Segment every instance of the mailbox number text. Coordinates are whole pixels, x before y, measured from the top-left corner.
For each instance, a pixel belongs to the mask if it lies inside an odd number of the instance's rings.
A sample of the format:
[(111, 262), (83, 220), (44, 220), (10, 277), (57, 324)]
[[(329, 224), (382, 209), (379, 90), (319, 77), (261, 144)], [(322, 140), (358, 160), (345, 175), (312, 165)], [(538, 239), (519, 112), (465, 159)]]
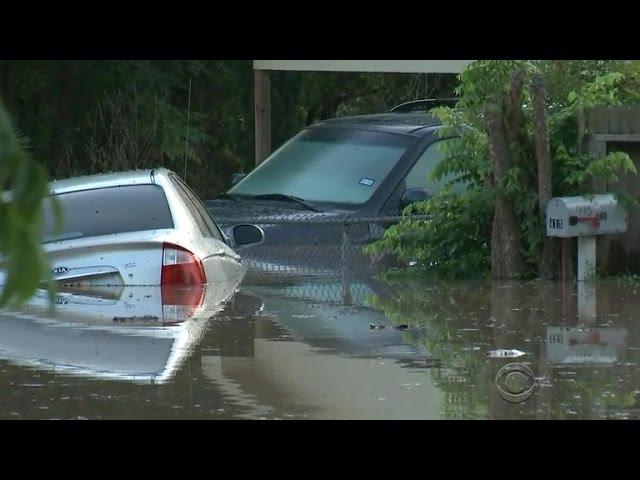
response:
[(549, 221), (549, 228), (552, 229), (562, 229), (563, 227), (563, 221), (562, 219), (558, 219), (550, 218)]

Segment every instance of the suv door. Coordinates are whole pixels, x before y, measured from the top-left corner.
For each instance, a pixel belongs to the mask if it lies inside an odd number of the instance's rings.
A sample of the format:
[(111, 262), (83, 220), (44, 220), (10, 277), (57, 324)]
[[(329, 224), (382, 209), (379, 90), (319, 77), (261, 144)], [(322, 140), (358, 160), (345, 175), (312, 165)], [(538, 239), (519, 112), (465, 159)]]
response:
[[(444, 143), (459, 140), (456, 138), (449, 139), (441, 140), (431, 143), (420, 156), (405, 178), (405, 189), (418, 188), (425, 190), (432, 196), (436, 195), (450, 182), (459, 176), (455, 174), (450, 174), (436, 181), (432, 180), (431, 176), (435, 168), (445, 157), (443, 149)], [(455, 183), (452, 187), (453, 193), (463, 193), (467, 187), (461, 183)]]

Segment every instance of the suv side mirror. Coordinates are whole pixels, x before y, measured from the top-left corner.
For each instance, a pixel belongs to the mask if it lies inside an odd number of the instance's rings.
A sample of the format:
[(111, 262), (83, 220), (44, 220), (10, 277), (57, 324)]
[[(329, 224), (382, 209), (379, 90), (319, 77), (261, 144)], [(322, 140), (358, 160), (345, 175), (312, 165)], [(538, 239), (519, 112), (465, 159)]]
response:
[(245, 173), (234, 173), (231, 178), (231, 186), (234, 186), (242, 180), (246, 175)]
[(235, 246), (240, 247), (259, 244), (263, 242), (265, 237), (262, 229), (254, 225), (246, 224), (233, 226), (232, 235)]
[(404, 210), (408, 205), (426, 200), (432, 196), (427, 190), (419, 188), (411, 188), (407, 189), (400, 199), (399, 206), (400, 211)]

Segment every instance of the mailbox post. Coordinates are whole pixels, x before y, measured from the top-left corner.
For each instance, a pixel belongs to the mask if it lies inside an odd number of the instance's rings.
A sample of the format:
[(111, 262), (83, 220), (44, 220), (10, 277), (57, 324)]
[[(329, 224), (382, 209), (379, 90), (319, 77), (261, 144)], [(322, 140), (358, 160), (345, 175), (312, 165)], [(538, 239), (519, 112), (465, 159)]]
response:
[(578, 237), (578, 268), (577, 281), (583, 281), (594, 277), (596, 269), (596, 235), (623, 233), (627, 230), (628, 218), (627, 212), (616, 200), (613, 194), (602, 194), (571, 197), (554, 197), (548, 201), (546, 211), (547, 235), (553, 237), (567, 238)]

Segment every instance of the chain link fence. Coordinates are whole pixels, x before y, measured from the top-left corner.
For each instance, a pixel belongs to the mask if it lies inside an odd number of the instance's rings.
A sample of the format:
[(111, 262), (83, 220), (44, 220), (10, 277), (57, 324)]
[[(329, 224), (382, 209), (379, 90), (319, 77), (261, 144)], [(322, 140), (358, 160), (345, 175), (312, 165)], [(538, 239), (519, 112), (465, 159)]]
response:
[(221, 211), (208, 205), (208, 209), (222, 230), (231, 238), (234, 225), (251, 224), (261, 227), (266, 239), (260, 244), (237, 249), (248, 269), (248, 275), (255, 279), (267, 275), (270, 281), (276, 281), (275, 277), (288, 278), (292, 276), (331, 278), (357, 277), (374, 275), (394, 266), (393, 258), (386, 254), (367, 254), (364, 250), (365, 246), (382, 237), (386, 228), (407, 218), (424, 221), (429, 219), (427, 215), (399, 216), (359, 215), (331, 212), (307, 212), (303, 211), (290, 213), (275, 212), (266, 208), (260, 213), (253, 207), (244, 212), (242, 207), (235, 207), (231, 216), (229, 207)]

